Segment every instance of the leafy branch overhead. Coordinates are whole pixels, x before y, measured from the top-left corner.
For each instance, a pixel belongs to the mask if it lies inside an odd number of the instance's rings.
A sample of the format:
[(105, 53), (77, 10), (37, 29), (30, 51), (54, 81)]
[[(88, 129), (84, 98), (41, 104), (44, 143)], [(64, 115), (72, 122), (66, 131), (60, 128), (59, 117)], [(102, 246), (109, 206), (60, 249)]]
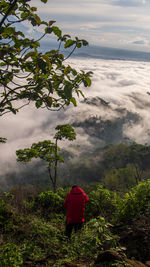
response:
[[(51, 20), (48, 22), (43, 21), (36, 13), (37, 9), (36, 7), (32, 7), (27, 3), (31, 1), (19, 0), (10, 1), (2, 0), (0, 3), (0, 116), (8, 112), (12, 112), (15, 114), (23, 107), (31, 102), (35, 103), (36, 108), (45, 107), (51, 110), (58, 110), (71, 103), (75, 106), (77, 105), (75, 95), (79, 96), (84, 94), (79, 88), (82, 83), (86, 87), (91, 86), (91, 72), (78, 71), (66, 64), (66, 59), (71, 56), (75, 49), (88, 45), (87, 40), (81, 40), (76, 37), (73, 41), (69, 35), (63, 35), (61, 30), (55, 25), (55, 21)], [(28, 22), (36, 29), (44, 27), (44, 31), (38, 39), (35, 39), (27, 37), (24, 32), (19, 29), (22, 22), (25, 24)], [(45, 52), (40, 52), (40, 42), (46, 35), (51, 37), (52, 33), (57, 38), (58, 46), (56, 50), (49, 50)], [(68, 51), (68, 56), (65, 58), (61, 51), (62, 48)], [(46, 4), (47, 0), (40, 0)]]

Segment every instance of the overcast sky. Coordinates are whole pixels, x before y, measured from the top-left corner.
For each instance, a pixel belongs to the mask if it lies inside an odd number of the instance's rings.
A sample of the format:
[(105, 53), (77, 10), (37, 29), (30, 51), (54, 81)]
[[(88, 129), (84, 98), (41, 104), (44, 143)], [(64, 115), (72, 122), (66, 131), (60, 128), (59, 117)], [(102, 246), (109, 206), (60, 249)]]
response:
[(39, 14), (44, 20), (56, 20), (56, 24), (61, 28), (63, 32), (88, 40), (91, 45), (97, 45), (111, 47), (145, 51), (150, 52), (150, 0), (48, 0), (47, 4), (42, 3), (40, 0), (34, 0), (30, 2), (32, 2), (33, 6), (37, 6)]

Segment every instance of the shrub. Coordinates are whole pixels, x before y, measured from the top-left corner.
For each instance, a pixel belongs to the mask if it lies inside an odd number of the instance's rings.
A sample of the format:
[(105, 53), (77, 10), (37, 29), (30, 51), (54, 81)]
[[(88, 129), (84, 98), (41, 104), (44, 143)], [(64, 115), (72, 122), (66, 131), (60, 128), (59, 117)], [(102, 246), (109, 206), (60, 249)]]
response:
[(139, 218), (142, 215), (146, 215), (150, 214), (150, 179), (145, 182), (141, 182), (128, 193), (125, 196), (120, 203), (119, 210), (119, 220), (124, 221), (128, 221)]
[(120, 199), (115, 192), (109, 191), (108, 189), (104, 189), (100, 184), (97, 189), (98, 190), (94, 190), (89, 194), (89, 198), (90, 200), (88, 204), (87, 202), (86, 211), (86, 218), (88, 219), (99, 216), (102, 216), (106, 218), (110, 219), (114, 216), (117, 211), (117, 208), (118, 202)]
[(8, 244), (3, 245), (0, 249), (0, 267), (10, 267), (8, 266), (18, 267), (23, 266), (23, 260), (22, 255), (18, 246), (14, 244), (6, 243)]
[(43, 192), (38, 196), (38, 200), (37, 201), (39, 206), (41, 207), (44, 214), (44, 215), (48, 215), (48, 214), (56, 212), (55, 213), (62, 211), (63, 211), (63, 200), (61, 196), (59, 195), (57, 194), (59, 193), (55, 193), (52, 191), (44, 191), (46, 192)]
[(1, 200), (0, 203), (0, 228), (4, 226), (4, 224), (8, 223), (7, 222), (11, 217), (11, 213), (8, 209), (6, 204), (4, 200)]
[(72, 254), (76, 252), (79, 256), (84, 256), (89, 255), (87, 256), (93, 258), (98, 255), (97, 254), (99, 250), (101, 250), (105, 249), (106, 244), (108, 249), (116, 247), (117, 243), (118, 236), (112, 234), (110, 230), (110, 228), (112, 225), (105, 221), (106, 220), (102, 217), (98, 217), (97, 219), (95, 218), (90, 220), (84, 227), (79, 234), (80, 235), (75, 235), (75, 237), (72, 241)]

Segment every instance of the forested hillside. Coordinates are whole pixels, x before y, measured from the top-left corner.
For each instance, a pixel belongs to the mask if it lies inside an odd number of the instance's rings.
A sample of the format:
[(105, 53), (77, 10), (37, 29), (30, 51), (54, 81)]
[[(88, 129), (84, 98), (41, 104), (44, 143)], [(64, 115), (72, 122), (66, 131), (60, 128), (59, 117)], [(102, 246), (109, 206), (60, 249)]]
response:
[(0, 206), (0, 225), (1, 231), (0, 244), (0, 266), (75, 266), (119, 266), (147, 266), (150, 259), (150, 227), (149, 223), (150, 215), (150, 179), (145, 182), (141, 182), (136, 186), (131, 189), (125, 194), (107, 190), (99, 183), (95, 184), (83, 185), (83, 188), (87, 194), (90, 200), (86, 207), (85, 222), (83, 228), (77, 234), (73, 233), (70, 241), (65, 235), (65, 211), (63, 204), (66, 195), (70, 188), (58, 188), (56, 194), (49, 190), (39, 194), (34, 188), (26, 189), (17, 187), (10, 191), (1, 195)]
[[(102, 182), (107, 189), (126, 192), (130, 187), (135, 185), (139, 182), (148, 179), (150, 174), (150, 145), (145, 145), (133, 143), (120, 143), (115, 145), (109, 145), (101, 148), (97, 148), (93, 151), (83, 153), (76, 158), (73, 153), (64, 150), (60, 151), (60, 155), (64, 158), (64, 162), (58, 164), (58, 169), (57, 180), (58, 186), (69, 186), (75, 183), (85, 184), (95, 182)], [(18, 166), (17, 170), (13, 173), (8, 174), (5, 178), (5, 184), (3, 180), (1, 182), (1, 191), (4, 191), (5, 189), (9, 190), (17, 185), (28, 187), (28, 185), (36, 187), (39, 191), (44, 190), (51, 189), (51, 182), (48, 174), (46, 162), (38, 159), (33, 162), (19, 163), (18, 161)]]

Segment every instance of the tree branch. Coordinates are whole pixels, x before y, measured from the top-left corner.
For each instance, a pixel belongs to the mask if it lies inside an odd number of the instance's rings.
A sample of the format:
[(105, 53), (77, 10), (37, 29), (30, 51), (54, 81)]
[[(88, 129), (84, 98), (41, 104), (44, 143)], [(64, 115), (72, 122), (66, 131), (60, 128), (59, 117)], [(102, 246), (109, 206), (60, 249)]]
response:
[(5, 20), (9, 15), (9, 14), (12, 10), (17, 2), (17, 0), (14, 0), (14, 1), (10, 6), (6, 13), (2, 19), (0, 23), (0, 28), (2, 26)]
[(73, 53), (75, 50), (77, 46), (76, 44), (75, 46), (68, 56), (62, 61), (64, 61), (68, 59)]

